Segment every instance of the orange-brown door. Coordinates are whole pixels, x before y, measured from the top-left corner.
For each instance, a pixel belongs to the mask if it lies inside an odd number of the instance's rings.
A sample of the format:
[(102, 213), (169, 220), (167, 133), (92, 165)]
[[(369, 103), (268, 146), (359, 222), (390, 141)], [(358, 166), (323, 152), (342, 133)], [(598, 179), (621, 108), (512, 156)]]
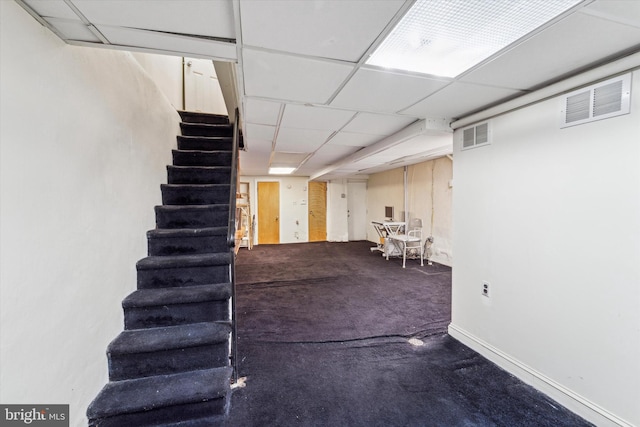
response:
[(308, 188), (309, 200), (308, 206), (309, 210), (308, 216), (309, 232), (309, 242), (320, 241), (326, 241), (327, 237), (326, 228), (326, 201), (327, 187), (326, 182), (309, 182)]
[(275, 244), (280, 243), (280, 232), (279, 217), (280, 213), (279, 192), (279, 182), (257, 182), (258, 202), (258, 244)]

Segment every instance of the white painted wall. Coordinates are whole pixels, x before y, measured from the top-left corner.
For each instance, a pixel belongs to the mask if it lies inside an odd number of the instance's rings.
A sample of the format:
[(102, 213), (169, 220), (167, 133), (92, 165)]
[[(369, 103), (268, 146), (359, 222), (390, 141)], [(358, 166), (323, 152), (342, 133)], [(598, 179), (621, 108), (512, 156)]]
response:
[(177, 110), (183, 110), (183, 87), (182, 83), (183, 75), (183, 61), (182, 57), (136, 52), (132, 52), (133, 57), (140, 63), (145, 72), (147, 72), (156, 85), (167, 99), (170, 104)]
[(129, 53), (68, 46), (40, 25), (14, 2), (0, 0), (0, 386), (0, 400), (4, 403), (70, 403), (71, 426), (85, 426), (85, 408), (107, 382), (106, 346), (123, 328), (121, 300), (136, 288), (135, 262), (146, 255), (145, 231), (154, 227), (153, 206), (161, 202), (159, 185), (166, 180), (165, 165), (171, 161), (170, 149), (174, 146), (180, 118), (175, 111)]
[(327, 240), (335, 242), (345, 242), (349, 240), (348, 237), (348, 183), (346, 179), (327, 181)]
[[(557, 97), (491, 119), (492, 145), (461, 151), (461, 130), (454, 135), (455, 181), (454, 208), (454, 238), (455, 256), (451, 334), (600, 426), (615, 425), (640, 425), (640, 259), (640, 71), (633, 74), (631, 114), (559, 130), (560, 103)], [(481, 296), (481, 283), (484, 279), (490, 283), (491, 299)]]
[[(452, 238), (452, 189), (450, 185), (452, 181), (452, 162), (447, 156), (437, 159), (409, 166), (407, 171), (408, 219), (419, 218), (423, 221), (423, 238), (433, 235), (434, 241), (431, 247), (432, 254), (430, 258), (434, 261), (451, 267), (453, 259)], [(404, 171), (402, 167), (369, 176), (367, 195), (367, 219), (369, 224), (367, 237), (369, 241), (378, 243), (379, 237), (370, 221), (383, 221), (385, 212), (384, 206), (394, 206), (395, 220), (404, 221)]]

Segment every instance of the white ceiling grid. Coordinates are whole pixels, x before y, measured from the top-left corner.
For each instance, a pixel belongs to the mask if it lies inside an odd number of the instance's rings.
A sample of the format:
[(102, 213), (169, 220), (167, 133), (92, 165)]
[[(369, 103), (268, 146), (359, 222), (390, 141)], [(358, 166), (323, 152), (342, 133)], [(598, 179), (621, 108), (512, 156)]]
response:
[[(266, 175), (270, 161), (291, 162), (300, 167), (294, 174), (320, 179), (331, 179), (384, 170), (451, 153), (451, 133), (441, 127), (414, 126), (424, 119), (426, 124), (436, 121), (444, 123), (528, 92), (613, 58), (640, 50), (640, 0), (586, 0), (562, 16), (454, 78), (446, 78), (375, 67), (365, 63), (415, 1), (411, 0), (222, 0), (212, 1), (190, 0), (15, 0), (37, 19), (70, 44), (209, 58), (238, 63), (244, 135), (248, 150), (241, 153), (241, 173), (248, 175)], [(408, 129), (420, 129), (420, 134), (407, 136)]]

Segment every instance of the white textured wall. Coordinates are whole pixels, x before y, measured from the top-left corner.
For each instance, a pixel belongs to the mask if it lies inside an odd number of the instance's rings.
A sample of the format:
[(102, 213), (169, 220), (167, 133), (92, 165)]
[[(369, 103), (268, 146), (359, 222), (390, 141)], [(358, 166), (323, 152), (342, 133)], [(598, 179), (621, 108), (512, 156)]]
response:
[[(599, 425), (640, 425), (640, 257), (640, 72), (634, 72), (631, 114), (563, 129), (559, 129), (561, 104), (556, 97), (490, 120), (493, 138), (492, 145), (461, 151), (460, 130), (454, 136), (455, 157), (453, 316), (450, 333)], [(482, 280), (490, 281), (491, 299), (481, 296)]]
[(166, 180), (165, 168), (179, 131), (177, 114), (129, 53), (68, 46), (40, 25), (14, 2), (0, 0), (0, 349), (0, 400), (4, 403), (67, 403), (71, 405), (71, 426), (86, 426), (85, 409), (107, 381), (106, 346), (123, 328), (121, 300), (136, 288), (135, 262), (146, 255), (145, 231), (154, 227), (153, 206), (160, 203), (160, 184)]
[(136, 52), (132, 52), (133, 57), (138, 61), (167, 99), (176, 110), (183, 110), (183, 86), (182, 82), (183, 76), (183, 70), (182, 57), (154, 54)]
[(333, 180), (327, 183), (327, 240), (335, 242), (345, 242), (349, 240), (348, 229), (348, 198), (347, 179)]
[[(423, 221), (423, 238), (433, 236), (434, 242), (431, 248), (432, 252), (431, 259), (436, 262), (446, 265), (451, 266), (453, 260), (452, 237), (452, 189), (449, 185), (452, 181), (452, 161), (446, 157), (409, 166), (407, 171), (408, 219), (419, 218)], [(404, 220), (404, 172), (402, 167), (369, 176), (367, 195), (368, 240), (378, 243), (379, 237), (370, 221), (380, 221), (384, 219), (384, 206), (394, 206), (396, 222)]]

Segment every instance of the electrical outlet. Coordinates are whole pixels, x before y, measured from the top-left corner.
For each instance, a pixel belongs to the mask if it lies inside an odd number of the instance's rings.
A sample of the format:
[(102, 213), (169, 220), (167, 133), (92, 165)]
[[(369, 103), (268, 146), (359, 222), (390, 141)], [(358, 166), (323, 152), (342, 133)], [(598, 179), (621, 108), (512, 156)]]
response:
[(489, 282), (485, 281), (483, 281), (482, 284), (482, 290), (481, 292), (484, 297), (490, 298), (490, 286)]

